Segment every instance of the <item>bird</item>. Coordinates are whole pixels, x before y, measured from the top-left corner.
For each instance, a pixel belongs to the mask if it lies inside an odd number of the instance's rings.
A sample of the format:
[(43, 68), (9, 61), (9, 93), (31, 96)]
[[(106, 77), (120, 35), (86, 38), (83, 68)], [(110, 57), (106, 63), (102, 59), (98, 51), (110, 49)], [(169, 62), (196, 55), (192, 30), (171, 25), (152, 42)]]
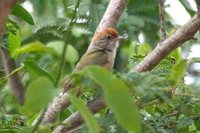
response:
[[(85, 66), (90, 65), (98, 65), (103, 67), (110, 71), (113, 69), (114, 64), (117, 50), (119, 46), (119, 40), (123, 39), (124, 37), (120, 35), (119, 34), (117, 30), (111, 27), (109, 27), (100, 31), (95, 33), (95, 34), (91, 40), (91, 42), (87, 50), (83, 56), (81, 58), (77, 64), (74, 70), (74, 71), (78, 71), (82, 70)], [(64, 88), (64, 92), (68, 91), (71, 87), (73, 82), (72, 80), (66, 82)]]

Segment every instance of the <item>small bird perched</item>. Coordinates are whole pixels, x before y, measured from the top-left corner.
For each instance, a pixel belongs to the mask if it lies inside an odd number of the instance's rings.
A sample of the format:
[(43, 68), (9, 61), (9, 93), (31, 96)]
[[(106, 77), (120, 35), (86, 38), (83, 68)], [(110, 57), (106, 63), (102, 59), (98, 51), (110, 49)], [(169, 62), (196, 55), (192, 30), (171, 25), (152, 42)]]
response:
[(98, 65), (102, 66), (107, 69), (110, 70), (112, 70), (114, 63), (117, 49), (119, 44), (119, 40), (123, 38), (123, 37), (119, 35), (117, 31), (113, 28), (105, 28), (105, 29), (101, 31), (96, 33), (93, 38), (92, 37), (91, 43), (86, 52), (82, 57), (76, 66), (75, 71), (77, 70), (81, 70), (83, 68), (87, 65), (95, 64)]
[[(119, 45), (119, 40), (122, 39), (123, 39), (123, 37), (119, 35), (117, 31), (113, 28), (108, 27), (110, 28), (105, 28), (105, 29), (96, 33), (93, 37), (91, 41), (91, 43), (86, 52), (82, 57), (76, 66), (74, 70), (75, 71), (81, 70), (82, 69), (87, 65), (99, 65), (109, 70), (112, 70), (114, 63), (117, 49)], [(68, 91), (72, 84), (72, 81), (67, 81), (64, 88), (65, 92)]]

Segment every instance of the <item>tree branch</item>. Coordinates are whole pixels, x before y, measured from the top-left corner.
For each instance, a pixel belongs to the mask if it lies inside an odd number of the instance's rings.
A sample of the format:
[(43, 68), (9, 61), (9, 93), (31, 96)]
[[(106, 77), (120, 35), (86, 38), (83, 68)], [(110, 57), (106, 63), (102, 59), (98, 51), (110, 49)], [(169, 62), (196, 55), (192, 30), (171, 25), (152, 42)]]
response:
[[(23, 104), (24, 102), (24, 88), (22, 84), (18, 74), (17, 73), (8, 78), (9, 84), (12, 90), (14, 95), (20, 104)], [(1, 0), (0, 5), (0, 38), (1, 38), (5, 24), (6, 23), (8, 14), (9, 14), (12, 7), (12, 6), (16, 4), (18, 0)], [(5, 71), (6, 74), (10, 74), (12, 71), (16, 69), (16, 65), (14, 60), (10, 58), (10, 56), (6, 48), (0, 48), (0, 52), (2, 57), (3, 64)]]
[(160, 40), (163, 41), (166, 39), (165, 23), (164, 12), (164, 4), (165, 0), (158, 0), (159, 10), (160, 24)]
[[(8, 81), (11, 89), (12, 89), (12, 91), (18, 102), (22, 105), (24, 102), (24, 87), (22, 83), (18, 74), (18, 72), (15, 73), (8, 77)], [(11, 59), (9, 54), (7, 50), (8, 49), (6, 49), (2, 47), (0, 49), (0, 53), (2, 57), (3, 65), (3, 66), (5, 70), (5, 74), (7, 75), (14, 71), (16, 69), (16, 65), (14, 60), (12, 58)]]
[(129, 0), (110, 0), (110, 2), (100, 22), (96, 30), (96, 32), (101, 31), (101, 30), (106, 28), (107, 27), (116, 27), (117, 23), (119, 20), (119, 19), (127, 5), (128, 1)]
[(153, 69), (157, 64), (174, 50), (188, 40), (191, 39), (200, 28), (200, 17), (199, 15), (195, 15), (192, 19), (179, 29), (176, 32), (176, 33), (166, 39), (158, 45), (157, 46), (154, 50), (139, 63), (135, 68), (131, 69), (132, 73), (134, 71), (140, 72), (149, 71)]
[(54, 99), (50, 105), (49, 106), (44, 116), (44, 118), (42, 124), (45, 124), (54, 122), (57, 118), (60, 112), (64, 110), (64, 109), (70, 105), (69, 97), (68, 93), (65, 93), (63, 94), (58, 97), (54, 98)]
[[(68, 127), (67, 126), (63, 126), (63, 125), (57, 127), (54, 131), (54, 133), (66, 133), (66, 132), (68, 133), (77, 129), (77, 127), (80, 127), (81, 123), (82, 125), (83, 119), (81, 117), (80, 113), (78, 111), (74, 113), (66, 119), (63, 123), (65, 123), (67, 125), (72, 125)], [(105, 108), (106, 105), (103, 98), (102, 97), (98, 97), (94, 99), (88, 103), (88, 107), (92, 113), (96, 113), (100, 110), (104, 108)]]

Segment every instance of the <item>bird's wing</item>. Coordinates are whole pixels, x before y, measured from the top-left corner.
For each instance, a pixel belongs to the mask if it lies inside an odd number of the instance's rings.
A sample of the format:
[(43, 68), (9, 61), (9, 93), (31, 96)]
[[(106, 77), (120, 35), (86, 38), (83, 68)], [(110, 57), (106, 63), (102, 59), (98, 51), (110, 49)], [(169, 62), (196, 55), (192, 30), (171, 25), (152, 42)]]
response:
[(80, 70), (86, 66), (87, 65), (93, 65), (91, 64), (97, 65), (104, 66), (108, 64), (109, 62), (108, 58), (108, 54), (102, 51), (98, 51), (91, 53), (87, 53), (83, 56), (82, 57), (79, 62), (76, 66), (75, 70)]

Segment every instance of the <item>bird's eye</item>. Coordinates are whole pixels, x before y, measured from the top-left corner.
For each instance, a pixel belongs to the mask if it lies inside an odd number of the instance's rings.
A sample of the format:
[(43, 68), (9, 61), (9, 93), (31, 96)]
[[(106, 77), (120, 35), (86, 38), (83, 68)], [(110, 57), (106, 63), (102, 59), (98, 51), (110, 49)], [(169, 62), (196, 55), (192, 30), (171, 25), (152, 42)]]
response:
[(111, 35), (107, 35), (106, 38), (108, 40), (112, 39), (112, 36)]

